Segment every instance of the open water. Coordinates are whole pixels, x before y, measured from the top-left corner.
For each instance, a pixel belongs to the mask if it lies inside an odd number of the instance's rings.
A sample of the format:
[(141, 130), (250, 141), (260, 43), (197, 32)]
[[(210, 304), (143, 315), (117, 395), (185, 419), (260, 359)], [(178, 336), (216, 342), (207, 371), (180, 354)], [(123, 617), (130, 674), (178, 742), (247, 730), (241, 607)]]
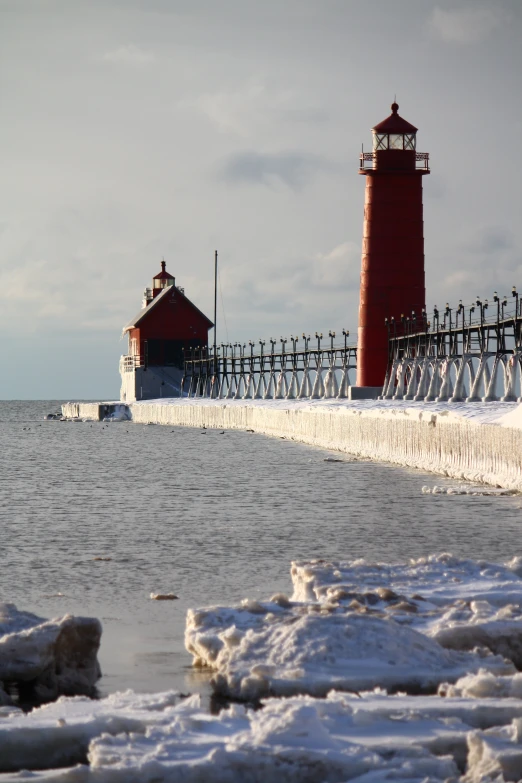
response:
[[(42, 421), (45, 414), (59, 410), (59, 402), (23, 402), (0, 402), (0, 520), (1, 540), (0, 599), (49, 618), (69, 613), (100, 617), (104, 627), (100, 657), (103, 673), (99, 688), (102, 695), (117, 690), (207, 690), (206, 678), (192, 672), (183, 641), (186, 608), (238, 601), (245, 597), (267, 598), (277, 591), (291, 593), (290, 560), (317, 557), (399, 561), (441, 551), (499, 562), (521, 553), (522, 497), (422, 495), (422, 485), (449, 485), (455, 482), (422, 472), (343, 457), (344, 462), (327, 462), (324, 458), (338, 455), (290, 441), (241, 432), (136, 425)], [(150, 592), (175, 592), (179, 601), (150, 601)]]

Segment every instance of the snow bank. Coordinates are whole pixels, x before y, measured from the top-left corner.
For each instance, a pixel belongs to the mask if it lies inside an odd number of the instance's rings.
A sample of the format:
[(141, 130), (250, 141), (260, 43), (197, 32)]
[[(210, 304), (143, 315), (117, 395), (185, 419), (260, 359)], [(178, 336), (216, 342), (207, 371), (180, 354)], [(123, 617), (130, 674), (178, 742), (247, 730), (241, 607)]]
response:
[(0, 604), (0, 681), (5, 685), (15, 684), (21, 691), (30, 691), (32, 697), (41, 700), (55, 699), (59, 694), (93, 694), (96, 681), (101, 677), (97, 656), (102, 632), (100, 621), (93, 618), (74, 617), (69, 615), (57, 619), (47, 620), (27, 612), (18, 611), (13, 603)]
[[(99, 702), (65, 698), (29, 714), (0, 718), (0, 756), (4, 771), (14, 767), (20, 753), (43, 761), (47, 767), (69, 763), (69, 768), (30, 773), (30, 780), (60, 783), (197, 783), (210, 780), (225, 783), (312, 783), (400, 781), (434, 782), (457, 778), (468, 762), (468, 747), (473, 766), (477, 767), (477, 742), (490, 743), (496, 735), (507, 745), (512, 742), (513, 727), (522, 719), (522, 700), (389, 696), (383, 691), (353, 695), (332, 692), (323, 700), (306, 696), (266, 700), (262, 710), (255, 711), (236, 704), (214, 716), (203, 711), (197, 695), (180, 702), (176, 692), (151, 695), (115, 694)], [(71, 768), (73, 753), (80, 765)], [(0, 781), (16, 779), (12, 776), (0, 775)]]
[(244, 700), (254, 700), (269, 695), (287, 696), (300, 693), (323, 696), (333, 689), (357, 691), (378, 686), (394, 691), (433, 692), (442, 681), (455, 680), (466, 673), (484, 668), (503, 674), (515, 673), (514, 666), (500, 657), (482, 652), (458, 652), (445, 649), (434, 639), (396, 622), (384, 614), (361, 606), (352, 611), (337, 604), (289, 604), (251, 601), (237, 607), (216, 607), (188, 612), (185, 639), (187, 649), (194, 656), (194, 666), (209, 666), (217, 672), (211, 682), (217, 694)]

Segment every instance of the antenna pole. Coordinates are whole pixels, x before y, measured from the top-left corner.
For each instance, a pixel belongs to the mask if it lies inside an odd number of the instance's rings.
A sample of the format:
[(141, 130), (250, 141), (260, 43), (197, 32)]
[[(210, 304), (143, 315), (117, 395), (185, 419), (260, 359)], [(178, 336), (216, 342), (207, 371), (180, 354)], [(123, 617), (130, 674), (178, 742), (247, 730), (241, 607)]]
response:
[(218, 373), (217, 372), (217, 297), (218, 275), (218, 252), (216, 249), (215, 254), (215, 271), (214, 302), (214, 369), (214, 374)]

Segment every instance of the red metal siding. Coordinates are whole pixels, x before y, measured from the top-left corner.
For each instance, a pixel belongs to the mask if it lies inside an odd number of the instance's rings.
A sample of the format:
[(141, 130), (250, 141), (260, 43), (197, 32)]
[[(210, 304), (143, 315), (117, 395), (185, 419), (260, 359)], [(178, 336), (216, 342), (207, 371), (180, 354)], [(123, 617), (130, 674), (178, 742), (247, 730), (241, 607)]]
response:
[[(384, 171), (372, 170), (365, 171), (366, 181), (362, 252), (357, 370), (357, 386), (379, 386), (383, 384), (388, 360), (386, 317), (393, 316), (397, 319), (414, 311), (419, 316), (425, 305), (425, 286), (422, 191), (422, 171), (399, 171), (387, 166)], [(409, 153), (399, 152), (403, 157)]]

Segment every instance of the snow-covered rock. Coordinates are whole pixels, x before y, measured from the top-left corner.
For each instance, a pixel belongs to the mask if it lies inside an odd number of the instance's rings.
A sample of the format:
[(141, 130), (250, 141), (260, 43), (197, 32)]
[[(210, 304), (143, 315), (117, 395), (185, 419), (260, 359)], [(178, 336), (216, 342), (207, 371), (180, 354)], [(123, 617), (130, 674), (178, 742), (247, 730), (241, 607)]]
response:
[(185, 639), (187, 650), (193, 654), (195, 666), (209, 666), (217, 672), (211, 681), (217, 694), (245, 700), (253, 700), (269, 695), (287, 696), (302, 693), (323, 697), (332, 689), (357, 691), (376, 687), (418, 693), (432, 693), (441, 682), (455, 680), (467, 673), (485, 668), (499, 674), (512, 674), (515, 670), (513, 665), (485, 651), (459, 652), (445, 649), (431, 638), (399, 623), (381, 613), (350, 611), (332, 604), (285, 604), (280, 600), (269, 602), (246, 601), (239, 607), (216, 607), (188, 611)]
[(101, 623), (95, 618), (74, 617), (70, 615), (55, 619), (47, 620), (30, 613), (17, 610), (13, 603), (0, 604), (0, 680), (4, 685), (15, 684), (21, 690), (29, 690), (32, 696), (42, 701), (54, 699), (59, 695), (93, 694), (95, 684), (101, 675), (97, 656), (102, 632)]

